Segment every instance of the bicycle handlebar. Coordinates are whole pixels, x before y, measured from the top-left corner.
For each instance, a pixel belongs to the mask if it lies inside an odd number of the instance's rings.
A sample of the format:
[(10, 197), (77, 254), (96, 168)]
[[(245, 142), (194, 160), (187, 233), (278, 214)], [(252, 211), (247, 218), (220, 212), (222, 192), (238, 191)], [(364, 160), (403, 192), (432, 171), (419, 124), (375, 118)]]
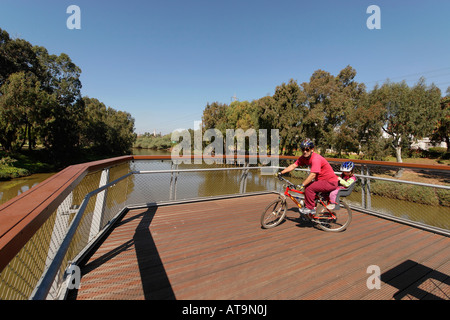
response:
[(278, 174), (278, 179), (281, 181), (286, 181), (284, 182), (288, 183), (288, 185), (296, 189), (300, 187), (298, 185), (294, 185), (293, 183), (286, 179), (281, 176), (281, 174)]

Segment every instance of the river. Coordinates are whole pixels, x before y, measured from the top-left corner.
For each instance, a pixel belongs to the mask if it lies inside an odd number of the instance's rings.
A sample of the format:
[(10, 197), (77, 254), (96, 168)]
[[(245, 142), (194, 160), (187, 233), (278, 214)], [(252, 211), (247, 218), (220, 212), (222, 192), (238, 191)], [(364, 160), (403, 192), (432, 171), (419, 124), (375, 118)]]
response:
[(37, 174), (34, 174), (26, 177), (18, 178), (13, 179), (9, 181), (0, 181), (0, 205), (9, 200), (15, 197), (37, 185), (41, 182), (52, 176), (55, 173), (41, 173)]
[[(0, 181), (0, 205), (37, 185), (41, 182), (45, 180), (56, 173), (41, 173), (39, 174), (35, 174), (25, 177), (17, 178), (7, 181)], [(166, 151), (155, 150), (141, 149), (133, 149), (133, 155), (170, 155), (170, 153)]]
[[(406, 201), (386, 198), (372, 195), (372, 208), (381, 211), (397, 216), (406, 218), (443, 228), (450, 229), (450, 208), (442, 206), (432, 206), (413, 203)], [(34, 174), (27, 177), (14, 179), (10, 181), (0, 181), (0, 205), (9, 200), (34, 187), (55, 173), (46, 173), (44, 174)], [(169, 155), (170, 153), (166, 151), (151, 150), (143, 149), (134, 149), (132, 154), (139, 155)], [(353, 192), (348, 200), (356, 204), (361, 202), (361, 192)], [(196, 177), (191, 177), (202, 181), (207, 180), (208, 173), (204, 172), (198, 172)], [(222, 190), (225, 194), (228, 190)], [(234, 186), (232, 192), (235, 192)], [(249, 180), (249, 184), (253, 183)], [(222, 184), (221, 188), (225, 188)], [(256, 185), (259, 182), (255, 181)]]

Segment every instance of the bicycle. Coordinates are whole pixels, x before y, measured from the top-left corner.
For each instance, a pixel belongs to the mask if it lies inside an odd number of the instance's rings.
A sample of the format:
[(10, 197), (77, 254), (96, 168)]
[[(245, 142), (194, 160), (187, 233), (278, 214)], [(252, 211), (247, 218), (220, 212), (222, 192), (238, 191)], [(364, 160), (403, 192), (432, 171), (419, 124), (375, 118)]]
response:
[(284, 193), (280, 193), (278, 198), (270, 203), (265, 209), (261, 216), (261, 224), (263, 228), (268, 229), (278, 226), (285, 218), (287, 207), (287, 196), (296, 204), (299, 209), (300, 215), (303, 220), (312, 222), (312, 223), (323, 231), (336, 232), (344, 231), (349, 225), (352, 219), (352, 211), (344, 201), (340, 200), (333, 211), (327, 208), (327, 204), (329, 204), (328, 197), (329, 193), (317, 193), (315, 199), (316, 214), (303, 214), (301, 210), (304, 206), (303, 196), (304, 199), (304, 192), (296, 189), (299, 186), (295, 186), (292, 182), (280, 176), (278, 178), (286, 183), (286, 188)]

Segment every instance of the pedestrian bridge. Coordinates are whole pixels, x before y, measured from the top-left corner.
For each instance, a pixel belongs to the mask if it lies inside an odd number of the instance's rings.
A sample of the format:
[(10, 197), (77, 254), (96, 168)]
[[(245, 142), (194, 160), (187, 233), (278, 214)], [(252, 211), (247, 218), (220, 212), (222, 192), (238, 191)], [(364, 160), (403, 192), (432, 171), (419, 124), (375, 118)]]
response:
[[(0, 298), (5, 300), (28, 299), (66, 299), (70, 300), (103, 299), (252, 300), (275, 299), (439, 299), (450, 300), (450, 169), (446, 166), (426, 166), (356, 160), (358, 187), (346, 201), (353, 208), (353, 219), (349, 229), (340, 233), (327, 233), (301, 221), (292, 201), (285, 222), (273, 229), (263, 230), (259, 224), (260, 213), (282, 188), (281, 182), (264, 173), (267, 168), (249, 164), (248, 157), (234, 165), (175, 164), (168, 157), (127, 156), (71, 166), (0, 207)], [(386, 189), (392, 188), (400, 194), (395, 200), (377, 195), (380, 184)], [(295, 157), (280, 157), (280, 167), (287, 166)], [(342, 159), (328, 159), (337, 172)], [(290, 179), (301, 181), (304, 169), (294, 173)]]

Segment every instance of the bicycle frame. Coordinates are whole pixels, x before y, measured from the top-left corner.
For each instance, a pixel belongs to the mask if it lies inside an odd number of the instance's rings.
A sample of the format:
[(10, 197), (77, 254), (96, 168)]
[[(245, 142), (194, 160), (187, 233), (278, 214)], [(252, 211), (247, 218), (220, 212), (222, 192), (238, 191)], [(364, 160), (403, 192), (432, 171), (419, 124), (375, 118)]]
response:
[[(298, 193), (298, 194), (302, 195), (306, 194), (302, 191), (295, 189), (295, 185), (293, 183), (286, 179), (280, 176), (279, 179), (285, 181), (287, 184), (286, 188), (284, 192), (284, 196), (286, 196), (290, 198), (299, 208), (303, 208), (302, 204), (297, 201), (297, 200), (290, 192)], [(315, 195), (315, 200), (318, 202), (323, 205), (323, 206), (327, 211), (330, 215), (330, 216), (325, 217), (321, 217), (319, 218), (322, 219), (331, 220), (336, 219), (336, 215), (331, 210), (327, 208), (327, 206), (324, 201), (325, 201), (322, 195), (320, 193)], [(315, 219), (318, 219), (319, 217), (313, 216), (311, 216)]]
[(304, 192), (302, 191), (297, 190), (294, 188), (292, 188), (288, 185), (285, 190), (284, 195), (288, 197), (300, 208), (302, 208), (303, 207), (299, 201), (297, 201), (297, 197), (296, 199), (292, 194), (288, 193), (291, 192), (297, 193), (300, 195), (304, 195)]

